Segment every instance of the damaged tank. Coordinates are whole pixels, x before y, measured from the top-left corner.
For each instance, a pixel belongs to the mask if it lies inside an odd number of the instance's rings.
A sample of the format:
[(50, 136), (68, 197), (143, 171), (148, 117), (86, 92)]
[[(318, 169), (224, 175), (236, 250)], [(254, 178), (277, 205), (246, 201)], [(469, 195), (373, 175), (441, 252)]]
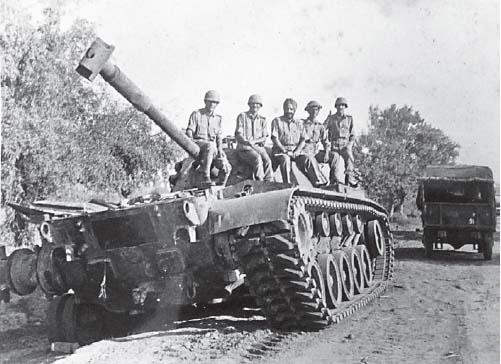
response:
[[(179, 163), (175, 186), (170, 193), (149, 195), (123, 201), (119, 204), (96, 201), (79, 204), (36, 202), (29, 206), (9, 205), (38, 225), (42, 243), (36, 250), (18, 249), (8, 256), (0, 250), (0, 291), (6, 299), (9, 294), (28, 295), (38, 287), (48, 296), (47, 324), (49, 341), (86, 344), (110, 335), (120, 335), (121, 324), (141, 313), (229, 298), (245, 290), (254, 298), (272, 328), (287, 330), (316, 330), (341, 320), (380, 295), (385, 289), (393, 273), (394, 249), (387, 213), (380, 205), (346, 188), (342, 191), (314, 188), (293, 164), (293, 184), (256, 181), (235, 167), (227, 185), (199, 187), (197, 170), (199, 147), (161, 113), (144, 94), (109, 58), (114, 48), (98, 38), (86, 52), (77, 69), (78, 74), (92, 81), (98, 74), (138, 109), (145, 114), (187, 152), (188, 157)], [(236, 151), (230, 147), (225, 150), (231, 162), (236, 160)]]

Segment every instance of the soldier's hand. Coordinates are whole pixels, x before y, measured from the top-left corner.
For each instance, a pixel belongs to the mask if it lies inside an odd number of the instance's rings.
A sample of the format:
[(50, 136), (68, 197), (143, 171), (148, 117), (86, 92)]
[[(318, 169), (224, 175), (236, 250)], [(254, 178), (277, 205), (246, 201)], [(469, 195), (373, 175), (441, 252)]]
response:
[(330, 155), (329, 151), (326, 150), (323, 157), (323, 161), (324, 163), (328, 163), (329, 159), (329, 153)]

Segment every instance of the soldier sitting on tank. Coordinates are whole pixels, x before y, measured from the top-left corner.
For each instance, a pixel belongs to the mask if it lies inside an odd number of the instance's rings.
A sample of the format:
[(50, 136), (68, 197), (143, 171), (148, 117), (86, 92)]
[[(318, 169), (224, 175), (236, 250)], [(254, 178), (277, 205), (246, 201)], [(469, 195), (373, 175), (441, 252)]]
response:
[[(302, 152), (307, 155), (317, 157), (320, 151), (319, 146), (325, 144), (327, 134), (323, 125), (318, 119), (318, 115), (322, 106), (319, 102), (312, 100), (307, 105), (305, 108), (309, 115), (307, 118), (302, 120), (302, 122), (305, 138), (305, 145)], [(315, 171), (309, 173), (316, 176), (322, 180), (317, 183), (318, 186), (325, 185), (329, 182), (320, 169), (320, 167), (316, 161), (312, 164), (308, 159), (307, 163), (311, 164), (309, 167)]]
[(259, 181), (272, 181), (272, 166), (271, 159), (263, 146), (268, 136), (267, 123), (266, 118), (258, 114), (259, 110), (262, 106), (262, 100), (261, 96), (255, 94), (250, 96), (248, 102), (249, 110), (238, 115), (236, 123), (235, 137), (238, 143), (236, 148), (239, 159), (244, 163), (248, 165), (252, 168), (254, 178)]
[(289, 98), (284, 101), (283, 106), (284, 114), (274, 119), (271, 125), (271, 137), (273, 144), (272, 153), (274, 161), (280, 168), (283, 183), (291, 183), (291, 160), (294, 160), (299, 170), (305, 174), (313, 185), (318, 186), (326, 183), (321, 174), (314, 156), (306, 154), (302, 151), (305, 145), (305, 136), (301, 121), (294, 119), (294, 115), (297, 108), (297, 104), (295, 100)]
[(206, 186), (211, 184), (211, 169), (214, 167), (218, 169), (218, 184), (225, 185), (231, 170), (231, 166), (227, 159), (222, 146), (222, 133), (221, 129), (222, 117), (214, 112), (220, 101), (219, 94), (213, 90), (208, 90), (204, 96), (205, 107), (197, 110), (193, 111), (190, 117), (186, 131), (186, 135), (194, 140), (194, 141), (200, 148), (198, 173), (201, 173), (202, 185)]
[[(356, 186), (357, 182), (354, 176), (354, 166), (353, 147), (354, 141), (353, 120), (352, 116), (345, 114), (345, 110), (348, 106), (346, 99), (342, 97), (338, 97), (335, 102), (336, 113), (328, 116), (324, 123), (325, 128), (327, 133), (327, 137), (324, 146), (326, 150), (317, 156), (319, 161), (330, 164), (330, 180), (331, 184), (341, 183)], [(344, 164), (344, 172), (342, 167)]]

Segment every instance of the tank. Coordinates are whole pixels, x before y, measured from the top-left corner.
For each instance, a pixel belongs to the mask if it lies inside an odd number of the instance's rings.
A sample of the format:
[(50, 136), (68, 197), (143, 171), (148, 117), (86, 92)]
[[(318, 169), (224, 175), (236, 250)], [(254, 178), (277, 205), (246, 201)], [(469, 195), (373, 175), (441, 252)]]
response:
[(199, 148), (156, 108), (144, 94), (110, 59), (113, 48), (98, 38), (87, 51), (77, 68), (78, 74), (92, 81), (98, 74), (137, 108), (144, 113), (188, 153), (188, 157), (178, 164), (178, 173), (172, 193), (152, 194), (123, 201), (119, 204), (97, 201), (76, 204), (41, 201), (25, 206), (10, 204), (18, 212), (38, 224), (42, 243), (36, 250), (18, 249), (8, 256), (0, 253), (0, 291), (5, 298), (11, 294), (28, 295), (38, 287), (48, 296), (47, 324), (49, 341), (87, 344), (107, 336), (124, 334), (123, 324), (149, 312), (231, 299), (235, 297), (251, 299), (258, 305), (272, 328), (283, 330), (317, 330), (343, 319), (381, 295), (393, 274), (394, 248), (387, 213), (382, 206), (348, 189), (338, 191), (314, 188), (293, 164), (293, 184), (255, 181), (238, 165), (235, 150), (230, 147), (225, 150), (234, 167), (227, 186), (198, 187), (196, 170)]

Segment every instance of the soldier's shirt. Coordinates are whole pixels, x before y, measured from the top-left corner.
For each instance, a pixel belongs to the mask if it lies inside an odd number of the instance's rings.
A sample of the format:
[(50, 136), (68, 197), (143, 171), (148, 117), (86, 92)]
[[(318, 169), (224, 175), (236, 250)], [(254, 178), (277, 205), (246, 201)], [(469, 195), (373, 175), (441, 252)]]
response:
[[(240, 133), (242, 137), (245, 141), (249, 141), (253, 142), (259, 140), (265, 139), (269, 136), (267, 128), (267, 122), (265, 117), (258, 115), (253, 116), (247, 111), (239, 114), (237, 118), (235, 134)], [(239, 143), (237, 148), (247, 149), (251, 148), (250, 146), (242, 145)]]
[(283, 115), (274, 119), (273, 120), (271, 126), (271, 136), (277, 138), (287, 151), (291, 151), (295, 149), (299, 142), (304, 136), (302, 125), (302, 123), (298, 120), (293, 119), (289, 121)]
[(333, 146), (340, 147), (345, 146), (348, 142), (354, 138), (353, 129), (353, 120), (352, 116), (348, 115), (343, 116), (336, 113), (336, 114), (329, 115), (324, 123), (324, 125), (327, 131), (327, 137), (329, 141)]
[(315, 154), (318, 150), (318, 145), (320, 142), (324, 143), (327, 136), (323, 124), (317, 121), (313, 121), (308, 118), (302, 120), (302, 123), (305, 140), (306, 143), (303, 152), (307, 154)]
[(210, 141), (214, 141), (221, 138), (221, 130), (222, 116), (215, 114), (209, 114), (204, 108), (193, 111), (190, 116), (188, 124), (187, 129), (192, 130), (194, 139)]

